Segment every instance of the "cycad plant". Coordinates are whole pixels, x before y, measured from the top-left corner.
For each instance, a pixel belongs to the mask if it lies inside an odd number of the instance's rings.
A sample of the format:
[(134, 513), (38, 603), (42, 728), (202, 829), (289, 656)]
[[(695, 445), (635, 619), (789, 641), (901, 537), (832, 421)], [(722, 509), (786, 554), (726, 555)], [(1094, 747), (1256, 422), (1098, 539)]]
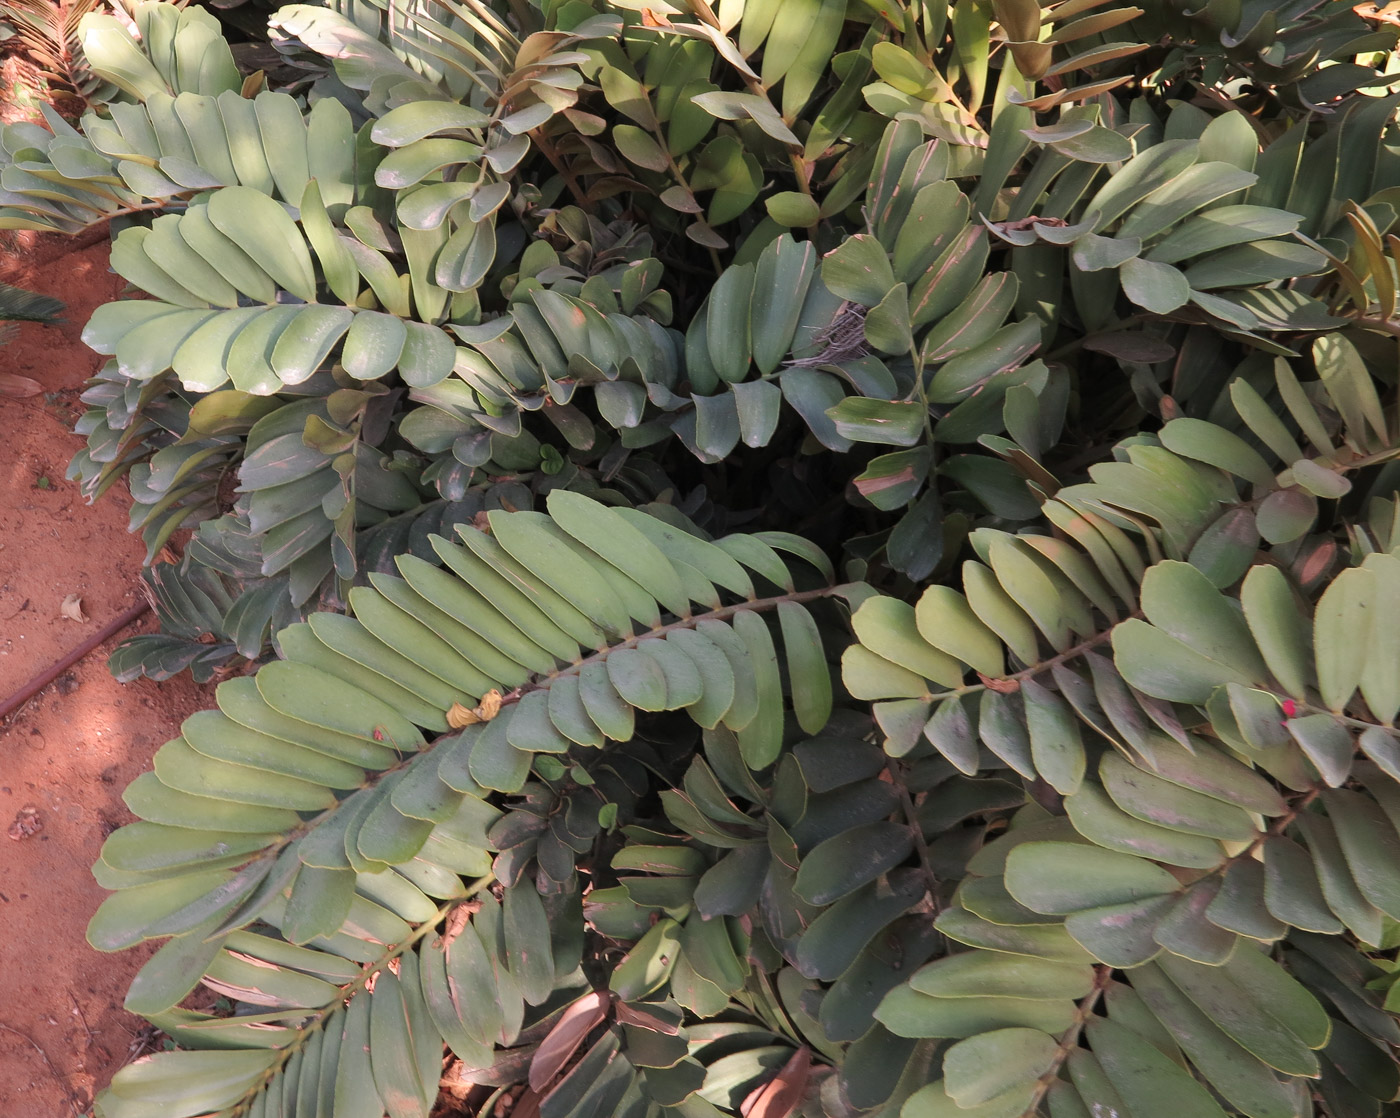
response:
[[(113, 266), (134, 288), (88, 322), (88, 344), (111, 359), (90, 387), (73, 474), (94, 498), (124, 478), (153, 558), (181, 527), (193, 530), (179, 561), (147, 572), (164, 626), (113, 655), (118, 674), (222, 676), (215, 709), (193, 716), (125, 795), (138, 821), (111, 835), (94, 870), (111, 892), (88, 931), (102, 951), (161, 941), (126, 1001), (178, 1045), (121, 1071), (95, 1107), (106, 1118), (428, 1115), (445, 1075), (478, 1115), (787, 1118), (1380, 1118), (1400, 1099), (1395, 948), (1400, 945), (1400, 456), (1395, 21), (1382, 5), (986, 2), (337, 0), (274, 11), (270, 39), (305, 78), (288, 92), (241, 72), (210, 13), (153, 2), (81, 25), (87, 66), (117, 92), (79, 121), (0, 130), (0, 225), (66, 231), (113, 222)], [(228, 999), (233, 1013), (194, 1008), (199, 985)]]
[(112, 90), (87, 67), (79, 41), (79, 26), (85, 17), (99, 8), (99, 0), (71, 0), (63, 4), (56, 0), (7, 0), (0, 8), (0, 42), (8, 42), (11, 50), (20, 50), (34, 67), (43, 87), (43, 95), (67, 114), (76, 115), (92, 104), (104, 101)]

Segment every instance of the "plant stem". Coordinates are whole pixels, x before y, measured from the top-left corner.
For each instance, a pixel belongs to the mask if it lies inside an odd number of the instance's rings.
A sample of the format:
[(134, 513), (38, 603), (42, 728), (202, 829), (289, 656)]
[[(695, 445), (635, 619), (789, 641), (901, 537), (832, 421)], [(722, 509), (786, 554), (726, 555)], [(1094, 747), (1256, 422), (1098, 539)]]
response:
[(1073, 1023), (1059, 1038), (1053, 1064), (1038, 1080), (1033, 1096), (1022, 1113), (1026, 1115), (1035, 1115), (1046, 1094), (1058, 1077), (1061, 1067), (1071, 1052), (1077, 1049), (1080, 1035), (1102, 995), (1103, 991), (1111, 980), (1112, 968), (1106, 965), (1096, 967), (1093, 989), (1078, 1003)]
[(1357, 312), (1346, 316), (1358, 325), (1383, 332), (1395, 337), (1400, 337), (1400, 320), (1378, 315), (1374, 315), (1363, 312)]
[(1319, 783), (1305, 790), (1297, 801), (1291, 804), (1286, 812), (1273, 820), (1265, 831), (1258, 832), (1246, 849), (1227, 859), (1214, 869), (1211, 874), (1224, 874), (1235, 864), (1253, 855), (1269, 838), (1280, 836), (1307, 808), (1320, 793), (1325, 785)]
[(927, 888), (932, 908), (932, 914), (935, 918), (942, 909), (937, 892), (938, 879), (931, 865), (929, 850), (915, 806), (904, 777), (903, 766), (898, 766), (891, 760), (885, 765), (892, 783), (898, 791), (906, 821), (912, 833), (914, 843), (927, 884)]
[[(1093, 636), (1047, 660), (1039, 662), (1013, 674), (996, 678), (996, 682), (1013, 682), (1017, 684), (1076, 658), (1111, 639), (1121, 621), (1115, 623), (1107, 629)], [(939, 701), (978, 693), (991, 688), (991, 684), (985, 682), (934, 694), (926, 694), (923, 698), (928, 701)], [(1139, 619), (1144, 615), (1138, 608), (1122, 620)]]
[[(775, 609), (782, 603), (801, 603), (836, 596), (851, 589), (854, 584), (840, 584), (807, 591), (801, 591), (759, 599), (753, 599), (712, 610), (651, 629), (641, 634), (599, 650), (592, 655), (548, 677), (551, 684), (555, 679), (578, 673), (589, 664), (603, 662), (614, 652), (632, 648), (645, 639), (663, 637), (672, 632), (693, 628), (701, 620), (729, 620), (739, 612), (749, 610), (760, 612)], [(547, 682), (544, 686), (528, 687), (502, 701), (504, 706), (517, 701), (531, 690), (549, 689)]]
[[(390, 946), (383, 956), (365, 967), (357, 978), (340, 988), (340, 994), (332, 1002), (311, 1014), (299, 1028), (297, 1037), (279, 1052), (279, 1060), (266, 1070), (245, 1096), (245, 1100), (251, 1100), (279, 1073), (294, 1053), (309, 1040), (314, 1030), (323, 1027), (334, 1014), (343, 1010), (348, 1001), (364, 991), (378, 974), (435, 930), (452, 911), (470, 900), (496, 880), (494, 874), (489, 873), (471, 883), (463, 895), (443, 903), (432, 917), (415, 928), (402, 943)], [(244, 1100), (233, 1107), (233, 1115), (247, 1113)]]
[(588, 198), (574, 174), (563, 161), (557, 150), (544, 134), (542, 128), (537, 128), (530, 131), (528, 135), (563, 179), (571, 194), (582, 209), (592, 212), (593, 204)]
[[(685, 190), (691, 201), (695, 203), (695, 194), (669, 149), (666, 137), (662, 134), (659, 123), (652, 134), (659, 148), (666, 157), (669, 172), (679, 187)], [(717, 251), (712, 245), (706, 246), (716, 277), (723, 273), (723, 266)]]

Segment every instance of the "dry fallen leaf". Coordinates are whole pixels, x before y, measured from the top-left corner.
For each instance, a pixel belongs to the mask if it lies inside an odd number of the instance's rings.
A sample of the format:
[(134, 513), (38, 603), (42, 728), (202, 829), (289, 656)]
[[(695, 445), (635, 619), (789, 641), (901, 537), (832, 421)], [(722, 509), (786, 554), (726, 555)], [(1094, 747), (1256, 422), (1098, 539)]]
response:
[(479, 705), (475, 708), (475, 712), (482, 721), (492, 721), (500, 711), (502, 703), (502, 693), (497, 689), (490, 689), (481, 699)]
[(89, 619), (82, 609), (81, 597), (76, 594), (69, 594), (62, 601), (60, 610), (63, 617), (78, 622), (85, 622)]
[(34, 379), (16, 374), (0, 373), (0, 395), (18, 398), (30, 397), (39, 394), (43, 389), (42, 385)]
[(481, 905), (479, 901), (472, 900), (458, 905), (450, 912), (447, 925), (438, 937), (433, 941), (433, 946), (439, 950), (445, 950), (469, 924), (472, 916), (480, 909)]
[(493, 720), (501, 708), (503, 697), (499, 690), (492, 688), (481, 700), (477, 707), (469, 709), (456, 701), (446, 713), (446, 719), (451, 729), (461, 729), (467, 726)]

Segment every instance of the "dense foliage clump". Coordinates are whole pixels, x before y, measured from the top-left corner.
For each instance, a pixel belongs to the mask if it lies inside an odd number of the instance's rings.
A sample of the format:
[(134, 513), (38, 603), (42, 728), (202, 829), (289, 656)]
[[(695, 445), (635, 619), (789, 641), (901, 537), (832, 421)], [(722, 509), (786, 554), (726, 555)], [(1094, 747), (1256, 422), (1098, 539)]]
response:
[[(94, 313), (84, 337), (110, 360), (89, 389), (73, 475), (94, 498), (124, 478), (153, 562), (188, 528), (180, 557), (147, 570), (163, 626), (113, 655), (118, 676), (219, 678), (218, 709), (193, 716), (125, 795), (139, 821), (112, 834), (94, 871), (111, 893), (88, 930), (101, 951), (161, 940), (126, 1001), (179, 1045), (122, 1071), (96, 1104), (104, 1118), (428, 1115), (444, 1074), (489, 1115), (873, 1118), (1380, 1118), (1400, 1096), (1395, 948), (1400, 945), (1400, 312), (1399, 22), (1386, 6), (1313, 1), (1130, 5), (1111, 0), (654, 0), (336, 0), (271, 12), (277, 69), (244, 73), (213, 14), (156, 2), (81, 20), (83, 119), (0, 129), (0, 226), (70, 231), (112, 221), (112, 264), (134, 291)], [(232, 1001), (232, 1016), (184, 1004), (200, 984)]]

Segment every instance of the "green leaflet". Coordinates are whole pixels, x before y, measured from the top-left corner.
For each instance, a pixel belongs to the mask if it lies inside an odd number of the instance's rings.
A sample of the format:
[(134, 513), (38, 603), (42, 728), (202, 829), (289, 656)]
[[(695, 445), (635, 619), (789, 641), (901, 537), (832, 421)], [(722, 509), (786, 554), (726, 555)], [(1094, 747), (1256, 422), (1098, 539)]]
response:
[(1126, 855), (1083, 847), (1076, 844), (1030, 843), (1013, 850), (1007, 862), (1007, 887), (1016, 899), (1036, 911), (1054, 914), (1067, 913), (1176, 892), (1176, 880), (1152, 863)]

